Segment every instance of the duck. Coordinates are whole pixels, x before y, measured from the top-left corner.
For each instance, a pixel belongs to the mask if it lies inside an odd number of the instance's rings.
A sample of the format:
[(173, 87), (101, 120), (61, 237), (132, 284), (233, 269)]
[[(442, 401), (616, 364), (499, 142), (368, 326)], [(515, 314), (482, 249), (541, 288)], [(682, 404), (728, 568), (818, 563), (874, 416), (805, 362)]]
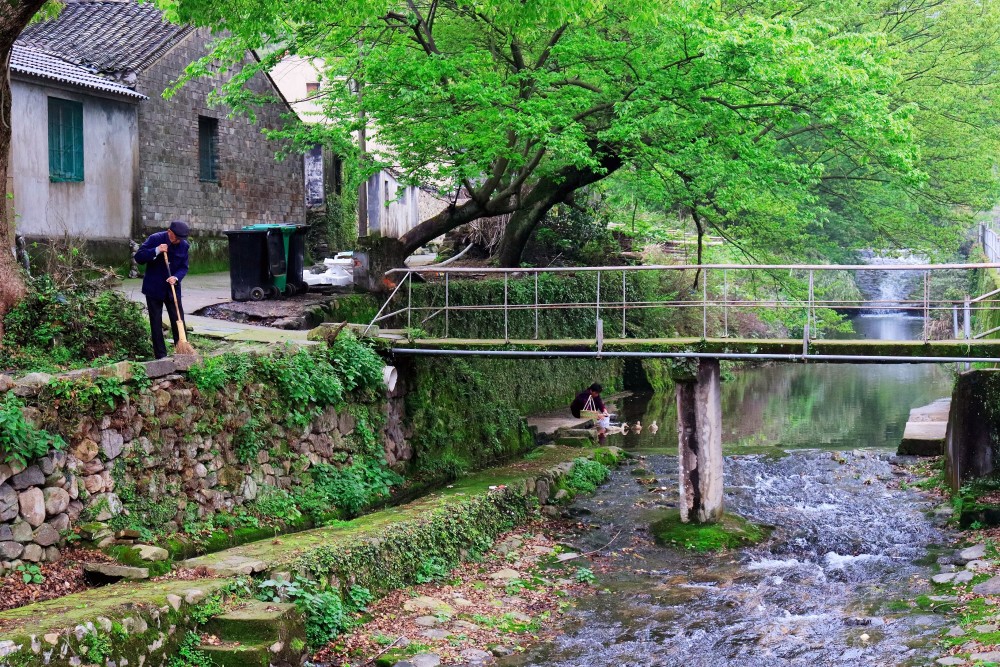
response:
[(641, 421), (637, 420), (636, 424), (634, 425), (633, 429), (637, 434), (641, 432), (643, 427), (642, 426)]
[(659, 427), (655, 419), (649, 427), (650, 432), (654, 434), (656, 434), (658, 430)]
[(623, 435), (628, 433), (629, 429), (629, 426), (627, 422), (623, 422), (621, 425), (621, 432)]

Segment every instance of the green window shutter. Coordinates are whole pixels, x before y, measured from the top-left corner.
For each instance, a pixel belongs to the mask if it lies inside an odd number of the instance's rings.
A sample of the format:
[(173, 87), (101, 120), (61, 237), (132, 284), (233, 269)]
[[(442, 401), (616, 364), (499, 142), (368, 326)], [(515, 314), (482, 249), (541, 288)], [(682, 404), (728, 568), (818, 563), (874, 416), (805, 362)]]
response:
[(48, 127), (50, 180), (57, 182), (74, 181), (78, 182), (84, 180), (83, 114), (82, 103), (58, 98), (48, 97)]

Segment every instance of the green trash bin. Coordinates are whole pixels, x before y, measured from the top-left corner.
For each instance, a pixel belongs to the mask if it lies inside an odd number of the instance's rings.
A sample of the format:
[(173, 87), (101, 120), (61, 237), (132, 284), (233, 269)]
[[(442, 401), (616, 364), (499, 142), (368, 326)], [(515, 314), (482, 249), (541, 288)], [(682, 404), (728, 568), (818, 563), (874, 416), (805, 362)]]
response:
[[(273, 287), (280, 294), (292, 294), (301, 290), (303, 265), (302, 260), (293, 261), (297, 258), (290, 258), (289, 254), (292, 243), (292, 237), (305, 226), (289, 224), (256, 224), (242, 227), (242, 231), (250, 231), (265, 232), (267, 236), (266, 243), (268, 272), (271, 278)], [(298, 274), (292, 276), (289, 269)]]

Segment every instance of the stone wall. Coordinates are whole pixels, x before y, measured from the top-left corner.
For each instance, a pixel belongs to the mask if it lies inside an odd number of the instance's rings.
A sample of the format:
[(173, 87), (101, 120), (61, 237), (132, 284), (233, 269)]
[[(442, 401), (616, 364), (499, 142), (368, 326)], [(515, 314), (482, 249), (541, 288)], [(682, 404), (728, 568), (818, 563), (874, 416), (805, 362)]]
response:
[[(24, 465), (0, 463), (0, 569), (14, 567), (21, 561), (51, 561), (60, 558), (59, 548), (71, 527), (85, 525), (84, 535), (102, 547), (115, 541), (114, 518), (134, 512), (143, 512), (144, 523), (154, 523), (164, 534), (178, 531), (186, 520), (203, 519), (221, 511), (230, 511), (254, 501), (265, 487), (288, 490), (302, 483), (304, 474), (316, 463), (349, 465), (356, 452), (354, 405), (328, 407), (305, 428), (293, 429), (270, 423), (267, 433), (267, 446), (258, 450), (255, 461), (239, 463), (232, 430), (218, 427), (249, 422), (256, 410), (236, 396), (218, 395), (207, 401), (184, 373), (192, 361), (178, 357), (140, 364), (125, 363), (67, 374), (73, 380), (104, 375), (135, 383), (135, 376), (144, 372), (152, 382), (104, 414), (72, 416), (45, 392), (52, 376), (35, 373), (16, 382), (0, 375), (0, 390), (12, 391), (29, 405), (23, 411), (29, 423), (63, 435), (67, 447)], [(385, 424), (381, 434), (387, 462), (392, 466), (409, 461), (413, 453), (404, 435), (402, 382), (397, 389), (366, 408), (382, 411)]]
[[(161, 94), (177, 80), (187, 65), (205, 55), (211, 38), (206, 30), (195, 30), (144, 72), (138, 81), (137, 90), (150, 98), (139, 107), (140, 218), (135, 233), (138, 237), (164, 227), (168, 221), (179, 218), (189, 221), (196, 234), (220, 235), (222, 231), (256, 223), (305, 223), (304, 176), (302, 156), (294, 154), (279, 162), (275, 156), (284, 148), (280, 143), (265, 139), (262, 129), (275, 129), (283, 125), (282, 115), (290, 111), (267, 76), (258, 74), (247, 85), (255, 94), (273, 96), (277, 102), (254, 109), (255, 122), (243, 115), (230, 116), (229, 107), (209, 104), (208, 96), (228, 80), (229, 75), (219, 74), (189, 81), (168, 100)], [(218, 182), (201, 181), (199, 177), (199, 115), (216, 119), (218, 123)]]

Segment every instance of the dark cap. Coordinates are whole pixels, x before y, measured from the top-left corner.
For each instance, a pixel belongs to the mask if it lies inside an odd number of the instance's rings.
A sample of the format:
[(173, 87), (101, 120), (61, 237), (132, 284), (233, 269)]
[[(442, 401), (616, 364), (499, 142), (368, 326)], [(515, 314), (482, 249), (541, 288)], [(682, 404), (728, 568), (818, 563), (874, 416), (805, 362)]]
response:
[(187, 223), (179, 220), (176, 220), (171, 222), (168, 228), (171, 231), (180, 238), (186, 238), (189, 234), (189, 227)]

